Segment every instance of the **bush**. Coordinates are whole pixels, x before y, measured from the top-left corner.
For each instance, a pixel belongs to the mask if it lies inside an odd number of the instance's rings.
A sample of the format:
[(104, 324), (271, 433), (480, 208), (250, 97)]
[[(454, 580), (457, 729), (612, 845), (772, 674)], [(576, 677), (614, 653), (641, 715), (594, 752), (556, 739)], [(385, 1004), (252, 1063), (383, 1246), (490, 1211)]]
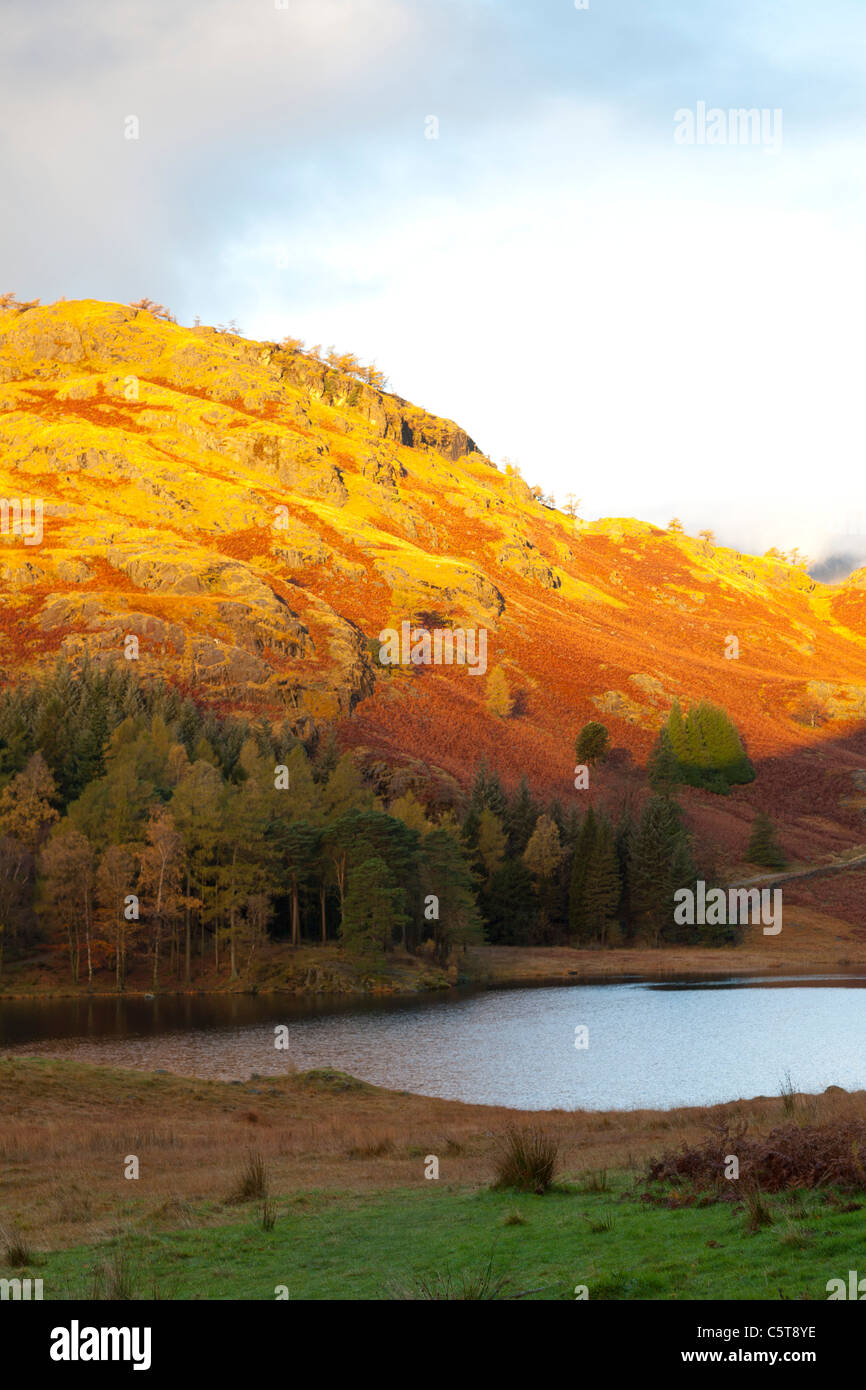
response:
[(34, 1262), (32, 1247), (23, 1236), (16, 1234), (5, 1242), (4, 1257), (6, 1265), (12, 1268), (22, 1268), (31, 1266)]
[[(840, 1120), (821, 1125), (782, 1124), (761, 1138), (747, 1138), (744, 1125), (732, 1130), (726, 1122), (714, 1127), (704, 1142), (664, 1156), (650, 1165), (645, 1182), (690, 1182), (696, 1187), (713, 1187), (737, 1198), (743, 1191), (771, 1193), (800, 1188), (813, 1189), (830, 1185), (853, 1190), (866, 1188), (866, 1124), (861, 1120)], [(739, 1161), (739, 1180), (730, 1182), (724, 1176), (727, 1155), (736, 1155)]]
[(266, 1201), (269, 1189), (268, 1171), (262, 1154), (255, 1150), (250, 1150), (247, 1155), (244, 1168), (241, 1174), (236, 1187), (228, 1200), (233, 1203), (238, 1203), (254, 1200)]
[(533, 1127), (520, 1128), (512, 1127), (505, 1133), (496, 1162), (496, 1180), (493, 1186), (495, 1190), (508, 1189), (541, 1195), (547, 1192), (552, 1186), (558, 1163), (558, 1144), (541, 1130)]

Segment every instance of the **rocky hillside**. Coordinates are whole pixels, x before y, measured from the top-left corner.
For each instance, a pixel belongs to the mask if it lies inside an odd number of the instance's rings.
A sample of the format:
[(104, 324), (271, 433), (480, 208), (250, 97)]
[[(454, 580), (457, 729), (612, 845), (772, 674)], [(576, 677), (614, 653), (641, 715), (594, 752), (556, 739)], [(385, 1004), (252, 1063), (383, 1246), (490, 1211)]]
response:
[[(125, 305), (81, 301), (0, 311), (0, 496), (41, 499), (44, 511), (41, 543), (8, 532), (0, 537), (0, 666), (6, 682), (58, 659), (121, 660), (135, 636), (140, 672), (156, 671), (222, 706), (291, 718), (301, 730), (336, 720), (342, 741), (374, 759), (412, 764), (464, 783), (483, 753), (510, 781), (525, 772), (539, 789), (571, 794), (574, 730), (593, 716), (609, 723), (624, 776), (642, 761), (671, 699), (709, 697), (724, 705), (743, 732), (760, 773), (750, 803), (766, 798), (825, 849), (859, 825), (859, 729), (866, 714), (866, 573), (829, 588), (780, 561), (750, 557), (629, 519), (583, 524), (538, 502), (520, 476), (499, 471), (460, 427), (304, 355), (207, 328), (184, 328)], [(487, 629), (489, 670), (500, 667), (515, 705), (509, 718), (488, 710), (489, 681), (458, 667), (383, 668), (376, 660), (378, 632), (406, 621)]]

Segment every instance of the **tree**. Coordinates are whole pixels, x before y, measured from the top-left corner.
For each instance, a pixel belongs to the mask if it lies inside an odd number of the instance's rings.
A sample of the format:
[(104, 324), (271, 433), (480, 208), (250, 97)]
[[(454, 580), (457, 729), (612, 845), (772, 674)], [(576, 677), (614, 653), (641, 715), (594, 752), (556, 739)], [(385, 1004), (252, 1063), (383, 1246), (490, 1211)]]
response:
[(46, 896), (51, 914), (66, 929), (72, 981), (78, 983), (80, 967), (80, 927), (84, 926), (88, 981), (92, 984), (92, 946), (96, 865), (94, 847), (87, 837), (64, 822), (45, 844), (40, 857), (40, 868), (43, 875)]
[(507, 848), (509, 856), (516, 858), (524, 852), (541, 813), (540, 807), (533, 801), (525, 775), (519, 785), (517, 791), (509, 802), (505, 820), (508, 842)]
[(582, 940), (589, 938), (591, 926), (586, 908), (585, 887), (588, 869), (597, 834), (597, 824), (594, 809), (590, 806), (582, 822), (575, 846), (571, 873), (569, 897), (569, 927), (572, 937)]
[(777, 841), (774, 827), (767, 815), (759, 811), (754, 819), (746, 857), (750, 863), (771, 868), (783, 868), (786, 864), (785, 856)]
[(716, 544), (716, 537), (714, 532), (709, 529), (699, 530), (698, 537), (705, 542), (705, 549), (709, 550), (709, 548)]
[(213, 897), (215, 883), (214, 868), (217, 856), (218, 832), (222, 800), (222, 780), (218, 770), (208, 762), (194, 762), (182, 775), (170, 803), (175, 824), (183, 840), (185, 981), (191, 982), (191, 964), (193, 913), (197, 913), (200, 932), (200, 957), (204, 957), (204, 931), (208, 899)]
[(56, 785), (41, 753), (37, 752), (29, 760), (24, 771), (14, 776), (0, 795), (0, 834), (11, 836), (31, 851), (35, 852), (49, 826), (58, 819), (58, 812), (51, 803), (57, 796)]
[(444, 829), (437, 828), (424, 837), (421, 848), (422, 879), (426, 897), (428, 891), (438, 899), (438, 915), (432, 919), (424, 918), (432, 933), (436, 959), (444, 966), (452, 951), (461, 947), (465, 950), (471, 944), (480, 943), (483, 938), (482, 924), (474, 891), (471, 871), (456, 836)]
[(294, 948), (300, 945), (300, 891), (311, 886), (315, 875), (321, 849), (322, 830), (305, 822), (296, 822), (281, 828), (278, 843), (285, 863), (291, 904), (291, 944)]
[(154, 989), (158, 988), (159, 976), (160, 949), (166, 921), (177, 921), (181, 908), (181, 897), (183, 841), (176, 828), (173, 817), (166, 807), (152, 807), (146, 832), (147, 843), (139, 853), (139, 881), (144, 913), (151, 928), (152, 982)]
[(688, 839), (679, 806), (668, 796), (654, 796), (645, 805), (633, 844), (629, 870), (633, 911), (638, 925), (649, 935), (653, 945), (658, 946), (663, 939), (675, 939), (678, 933), (673, 919), (675, 890), (694, 886), (695, 876)]
[(607, 817), (603, 816), (599, 818), (583, 880), (583, 916), (592, 936), (605, 945), (611, 928), (617, 921), (622, 885), (619, 863), (613, 829)]
[(496, 666), (491, 670), (486, 683), (486, 702), (488, 711), (500, 718), (509, 718), (513, 712), (514, 702), (511, 696), (507, 679), (501, 666)]
[(524, 862), (531, 873), (541, 880), (552, 880), (558, 869), (563, 857), (559, 829), (554, 820), (548, 815), (541, 814), (523, 856)]
[(531, 874), (522, 859), (508, 859), (493, 875), (488, 886), (481, 895), (481, 905), (486, 926), (487, 939), (494, 945), (525, 945), (528, 941), (529, 933), (530, 907), (533, 901), (534, 888)]
[(667, 523), (667, 530), (674, 534), (682, 534), (684, 529), (683, 524), (678, 517), (675, 517)]
[(550, 940), (555, 930), (554, 924), (559, 915), (559, 870), (564, 856), (558, 823), (551, 815), (543, 814), (539, 818), (523, 856), (523, 861), (535, 879), (538, 910), (533, 925), (533, 940), (544, 943)]
[(100, 919), (107, 929), (115, 949), (116, 989), (121, 993), (125, 987), (127, 972), (128, 936), (135, 934), (135, 918), (127, 917), (127, 901), (137, 884), (135, 859), (130, 847), (113, 844), (108, 846), (100, 860), (96, 880), (97, 901), (100, 909)]
[(25, 846), (10, 836), (1, 836), (0, 841), (0, 974), (1, 976), (5, 946), (16, 945), (20, 934), (31, 919), (31, 908), (34, 866), (33, 856)]
[(565, 504), (564, 509), (567, 515), (573, 519), (577, 517), (582, 500), (572, 493), (567, 493), (565, 499)]
[(732, 785), (753, 781), (755, 774), (738, 732), (724, 710), (704, 700), (691, 708), (684, 720), (679, 702), (675, 700), (666, 723), (660, 732), (648, 763), (651, 784), (659, 791), (680, 782), (726, 795)]
[(391, 947), (394, 932), (404, 924), (403, 893), (384, 860), (376, 857), (360, 861), (351, 871), (340, 927), (340, 937), (347, 950), (360, 956), (375, 956)]
[(606, 726), (596, 721), (591, 721), (582, 728), (575, 741), (575, 752), (578, 764), (592, 766), (606, 758), (610, 749), (610, 735)]
[(393, 817), (400, 820), (406, 825), (422, 834), (426, 834), (433, 828), (424, 808), (411, 791), (407, 791), (392, 801), (389, 807), (389, 814)]
[(150, 312), (153, 316), (162, 319), (171, 323), (176, 323), (177, 320), (170, 310), (148, 298), (144, 297), (138, 301), (132, 302), (128, 306), (134, 309)]
[(477, 850), (485, 869), (488, 881), (501, 864), (505, 854), (507, 839), (501, 819), (486, 807), (480, 812), (477, 845)]

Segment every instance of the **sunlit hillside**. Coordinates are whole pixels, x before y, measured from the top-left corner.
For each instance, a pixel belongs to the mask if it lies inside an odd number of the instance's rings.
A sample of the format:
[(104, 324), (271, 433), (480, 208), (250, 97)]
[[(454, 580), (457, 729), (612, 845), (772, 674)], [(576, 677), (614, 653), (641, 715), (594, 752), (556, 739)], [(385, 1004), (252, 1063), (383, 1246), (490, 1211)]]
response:
[[(733, 847), (754, 806), (770, 807), (803, 856), (832, 853), (857, 839), (859, 730), (866, 713), (866, 583), (862, 574), (837, 587), (822, 586), (783, 560), (751, 557), (629, 519), (585, 523), (545, 504), (519, 475), (498, 468), (460, 427), (302, 353), (211, 329), (182, 327), (129, 306), (87, 300), (0, 311), (0, 488), (6, 500), (42, 499), (44, 536), (38, 545), (8, 531), (0, 539), (2, 675), (9, 682), (58, 659), (123, 660), (130, 636), (137, 636), (139, 673), (157, 672), (224, 709), (288, 716), (303, 733), (336, 720), (340, 739), (367, 759), (466, 784), (482, 755), (512, 784), (524, 771), (537, 789), (572, 797), (574, 731), (593, 717), (609, 725), (616, 751), (608, 777), (625, 785), (643, 762), (672, 699), (710, 698), (727, 708), (760, 772), (756, 784), (726, 800), (691, 796), (693, 807)], [(458, 666), (382, 667), (377, 660), (379, 631), (406, 621), (487, 629), (489, 670), (482, 677)], [(492, 671), (503, 674), (512, 708), (507, 717), (489, 708)], [(580, 410), (579, 393), (569, 402), (538, 399), (538, 412), (560, 411), (567, 450), (569, 414)], [(594, 466), (588, 458), (575, 464), (574, 492)]]

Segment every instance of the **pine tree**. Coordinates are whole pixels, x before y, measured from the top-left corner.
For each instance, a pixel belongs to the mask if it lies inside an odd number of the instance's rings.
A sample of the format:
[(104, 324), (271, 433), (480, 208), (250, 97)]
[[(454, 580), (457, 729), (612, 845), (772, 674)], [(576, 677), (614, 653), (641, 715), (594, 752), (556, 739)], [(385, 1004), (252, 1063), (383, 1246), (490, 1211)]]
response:
[(771, 868), (783, 868), (786, 864), (785, 856), (776, 839), (774, 826), (765, 813), (758, 812), (754, 819), (746, 857), (750, 863)]
[(585, 874), (583, 886), (583, 909), (585, 928), (593, 938), (605, 943), (610, 929), (616, 923), (622, 887), (618, 860), (612, 827), (607, 816), (599, 818)]
[(386, 862), (380, 858), (373, 857), (360, 862), (351, 869), (340, 928), (340, 938), (347, 950), (353, 954), (376, 957), (390, 947), (395, 931), (403, 925), (405, 919), (403, 893)]
[(438, 899), (438, 917), (425, 920), (425, 927), (428, 922), (433, 935), (435, 955), (440, 964), (444, 965), (452, 951), (483, 941), (483, 926), (475, 894), (471, 871), (457, 837), (444, 829), (435, 829), (425, 836), (421, 848), (422, 881), (425, 891)]
[(580, 829), (576, 844), (572, 865), (569, 899), (569, 923), (570, 935), (578, 940), (588, 939), (591, 931), (591, 926), (586, 909), (585, 888), (588, 869), (597, 834), (597, 824), (595, 814), (591, 806), (587, 812)]
[(530, 839), (541, 810), (533, 801), (525, 775), (521, 780), (517, 791), (509, 804), (506, 816), (505, 825), (508, 836), (508, 856), (515, 858), (522, 855)]
[(521, 859), (509, 859), (492, 876), (489, 886), (481, 894), (480, 901), (486, 928), (487, 939), (494, 945), (527, 945), (529, 938), (530, 916), (529, 908), (533, 900), (534, 887), (531, 874)]
[(677, 934), (677, 928), (673, 918), (675, 889), (693, 886), (695, 875), (680, 809), (671, 798), (655, 795), (645, 806), (634, 842), (629, 872), (633, 913), (638, 926), (648, 934), (655, 946)]
[(606, 758), (610, 748), (610, 735), (606, 726), (598, 721), (591, 721), (582, 728), (575, 741), (575, 753), (578, 764), (592, 766)]

